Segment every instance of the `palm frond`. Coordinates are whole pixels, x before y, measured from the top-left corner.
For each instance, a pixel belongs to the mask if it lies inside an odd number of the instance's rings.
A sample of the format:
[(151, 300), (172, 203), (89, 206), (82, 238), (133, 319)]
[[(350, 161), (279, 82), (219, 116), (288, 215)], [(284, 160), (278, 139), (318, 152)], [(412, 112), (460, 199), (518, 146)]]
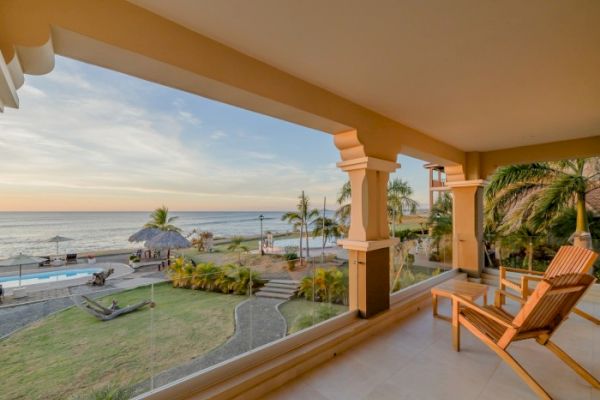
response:
[(512, 165), (499, 168), (496, 172), (485, 190), (485, 197), (488, 202), (494, 200), (501, 191), (510, 186), (527, 182), (538, 183), (546, 183), (559, 173), (556, 169), (552, 168), (548, 163), (534, 163), (532, 164)]
[(342, 187), (338, 194), (337, 201), (338, 205), (342, 205), (351, 199), (351, 185), (350, 181), (346, 181)]
[(575, 193), (581, 192), (582, 184), (584, 185), (583, 189), (585, 190), (585, 186), (580, 176), (572, 175), (562, 175), (552, 182), (540, 195), (530, 219), (533, 227), (538, 229), (549, 224), (552, 220), (562, 213), (565, 209), (573, 204)]

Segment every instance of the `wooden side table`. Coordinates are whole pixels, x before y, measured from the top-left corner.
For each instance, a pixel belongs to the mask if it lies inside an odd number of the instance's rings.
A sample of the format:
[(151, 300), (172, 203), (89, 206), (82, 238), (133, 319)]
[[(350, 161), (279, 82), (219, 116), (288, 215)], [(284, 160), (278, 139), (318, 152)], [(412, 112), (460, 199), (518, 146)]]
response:
[(474, 302), (480, 297), (483, 297), (483, 301), (484, 305), (487, 305), (487, 293), (488, 287), (487, 285), (470, 282), (463, 280), (452, 279), (442, 283), (439, 285), (431, 289), (432, 299), (432, 305), (433, 317), (451, 321), (451, 317), (445, 316), (438, 314), (438, 296), (446, 297), (450, 299), (453, 295), (460, 295)]

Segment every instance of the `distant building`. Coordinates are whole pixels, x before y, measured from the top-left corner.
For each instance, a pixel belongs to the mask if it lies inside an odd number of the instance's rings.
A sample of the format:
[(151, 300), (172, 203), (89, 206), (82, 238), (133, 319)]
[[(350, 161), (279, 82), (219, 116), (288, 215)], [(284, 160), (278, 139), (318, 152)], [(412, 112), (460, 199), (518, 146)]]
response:
[(444, 166), (439, 164), (428, 163), (423, 166), (429, 170), (429, 209), (431, 210), (435, 202), (440, 197), (442, 192), (449, 189), (445, 186), (446, 176)]

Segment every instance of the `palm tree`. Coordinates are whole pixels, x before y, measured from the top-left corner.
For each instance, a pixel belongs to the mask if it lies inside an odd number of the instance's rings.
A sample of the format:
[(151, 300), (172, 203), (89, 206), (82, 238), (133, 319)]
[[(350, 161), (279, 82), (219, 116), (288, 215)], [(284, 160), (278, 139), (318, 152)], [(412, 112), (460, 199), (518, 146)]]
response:
[(154, 228), (163, 231), (168, 231), (181, 232), (181, 229), (171, 223), (178, 218), (177, 216), (169, 217), (169, 211), (167, 207), (163, 205), (163, 206), (156, 209), (150, 214), (150, 221), (145, 224), (144, 227), (149, 228)]
[(413, 189), (408, 183), (400, 178), (395, 178), (388, 183), (388, 201), (387, 199), (389, 217), (392, 223), (393, 228), (392, 231), (395, 236), (395, 223), (401, 223), (404, 212), (408, 212), (411, 214), (415, 214), (417, 209), (418, 203), (410, 196), (413, 196)]
[(247, 252), (249, 248), (245, 245), (243, 245), (244, 239), (242, 236), (233, 236), (231, 239), (229, 246), (228, 245), (227, 250), (234, 252), (234, 251), (238, 251), (238, 261), (239, 265), (242, 265), (241, 258), (241, 257), (242, 252)]
[(432, 228), (432, 232), (431, 234), (439, 255), (440, 252), (440, 243), (443, 237), (452, 233), (452, 198), (450, 194), (444, 192), (437, 200), (434, 204), (430, 212), (429, 223)]
[(303, 248), (302, 240), (305, 232), (306, 234), (306, 257), (309, 258), (309, 246), (308, 225), (313, 219), (319, 215), (319, 211), (315, 209), (310, 210), (310, 202), (303, 190), (299, 197), (299, 201), (297, 205), (297, 210), (288, 212), (282, 215), (281, 219), (288, 222), (294, 226), (294, 230), (300, 230), (299, 249), (299, 257), (302, 262)]
[(340, 226), (335, 219), (329, 218), (324, 216), (320, 216), (312, 222), (313, 229), (312, 232), (313, 238), (322, 237), (322, 246), (324, 250), (326, 244), (330, 239), (334, 238), (338, 238), (342, 235)]
[(575, 235), (576, 240), (586, 247), (591, 248), (591, 238), (589, 232), (589, 225), (586, 207), (586, 195), (592, 190), (600, 186), (600, 157), (590, 158), (507, 166), (497, 170), (486, 189), (485, 194), (486, 202), (488, 206), (486, 212), (502, 217), (502, 222), (509, 227), (509, 231), (515, 231), (523, 225), (534, 231), (547, 228), (558, 218), (568, 210), (574, 208), (577, 212)]
[(351, 206), (349, 202), (351, 199), (351, 185), (350, 181), (346, 181), (343, 185), (338, 194), (337, 203), (339, 207), (335, 214), (336, 219), (338, 219), (341, 230), (342, 233), (347, 234), (350, 222)]

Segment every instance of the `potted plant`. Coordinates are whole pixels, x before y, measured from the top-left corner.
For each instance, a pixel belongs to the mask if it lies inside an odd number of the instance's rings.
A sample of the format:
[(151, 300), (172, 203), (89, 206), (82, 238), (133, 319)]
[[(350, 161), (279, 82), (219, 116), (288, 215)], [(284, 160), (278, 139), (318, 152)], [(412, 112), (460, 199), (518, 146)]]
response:
[(287, 262), (288, 268), (291, 272), (292, 271), (295, 269), (296, 263), (297, 258), (298, 260), (298, 256), (297, 254), (293, 252), (288, 252), (290, 253), (285, 253), (283, 257)]

